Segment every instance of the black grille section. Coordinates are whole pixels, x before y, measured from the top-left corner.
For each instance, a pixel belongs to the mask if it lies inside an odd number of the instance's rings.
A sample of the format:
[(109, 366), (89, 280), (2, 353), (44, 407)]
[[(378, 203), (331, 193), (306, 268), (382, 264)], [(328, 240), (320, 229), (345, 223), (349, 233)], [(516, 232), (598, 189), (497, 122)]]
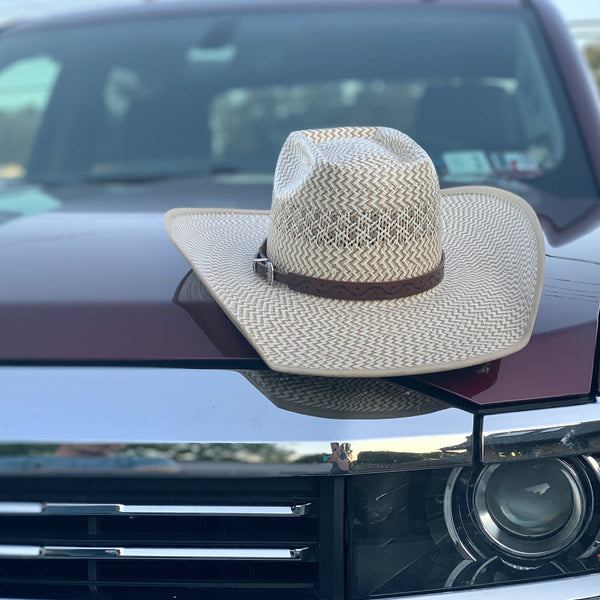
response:
[[(335, 560), (333, 534), (342, 535), (343, 508), (331, 504), (343, 495), (332, 493), (336, 483), (330, 478), (294, 477), (287, 478), (186, 480), (167, 478), (140, 478), (106, 479), (99, 477), (90, 480), (41, 478), (4, 480), (0, 497), (0, 596), (16, 598), (129, 598), (136, 597), (168, 599), (205, 598), (288, 598), (300, 600), (336, 596), (329, 580), (323, 585), (320, 578)], [(321, 565), (319, 551), (321, 543), (329, 552)]]

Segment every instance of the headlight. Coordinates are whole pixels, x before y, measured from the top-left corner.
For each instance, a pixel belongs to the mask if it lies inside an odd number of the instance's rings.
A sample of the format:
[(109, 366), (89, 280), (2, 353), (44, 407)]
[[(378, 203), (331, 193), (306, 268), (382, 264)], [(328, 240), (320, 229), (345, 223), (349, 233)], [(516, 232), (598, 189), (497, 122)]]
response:
[(361, 600), (402, 594), (537, 580), (600, 571), (600, 480), (597, 460), (590, 456), (509, 462), (475, 467), (366, 475), (348, 478), (348, 546), (350, 551), (349, 574), (352, 600)]
[[(590, 463), (582, 459), (547, 459), (490, 465), (477, 469), (456, 469), (449, 478), (444, 500), (444, 513), (445, 521), (452, 538), (465, 558), (476, 560), (497, 555), (508, 563), (515, 563), (523, 567), (540, 565), (540, 559), (548, 559), (564, 555), (573, 556), (585, 554), (582, 544), (591, 544), (589, 526), (597, 493), (598, 479)], [(594, 540), (597, 532), (591, 533)]]

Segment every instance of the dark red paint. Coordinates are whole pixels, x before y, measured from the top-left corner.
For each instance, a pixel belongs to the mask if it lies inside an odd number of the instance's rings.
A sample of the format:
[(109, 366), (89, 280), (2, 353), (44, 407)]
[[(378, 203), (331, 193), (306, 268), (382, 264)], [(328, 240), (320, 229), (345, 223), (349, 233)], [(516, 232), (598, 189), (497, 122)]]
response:
[[(247, 200), (249, 208), (268, 208), (271, 199), (268, 186), (226, 186), (202, 179), (129, 188), (121, 197), (116, 190), (99, 186), (42, 189), (59, 202), (59, 210), (26, 217), (0, 215), (0, 363), (145, 362), (201, 366), (218, 362), (231, 368), (263, 365), (253, 349), (207, 295), (184, 301), (176, 294), (190, 269), (165, 233), (162, 214), (169, 208), (181, 206), (210, 206), (231, 195)], [(597, 200), (571, 202), (543, 196), (538, 209), (548, 242), (545, 288), (532, 340), (524, 350), (494, 363), (466, 369), (424, 376), (419, 379), (481, 405), (588, 395), (599, 390), (594, 378), (600, 296), (600, 210)], [(576, 115), (596, 178), (600, 182), (600, 113), (576, 51), (552, 8), (536, 0), (531, 1), (544, 26)], [(0, 200), (12, 193), (7, 189), (0, 191)], [(515, 0), (495, 3), (514, 6)], [(117, 212), (108, 212), (106, 206), (117, 207)]]
[[(195, 294), (192, 300), (183, 300), (177, 292), (184, 281), (195, 277), (164, 231), (162, 212), (146, 213), (123, 212), (117, 219), (91, 211), (70, 213), (67, 201), (59, 213), (49, 212), (8, 222), (0, 230), (0, 252), (4, 258), (0, 272), (0, 362), (83, 362), (90, 361), (127, 362), (154, 362), (225, 361), (229, 367), (261, 365), (255, 352), (207, 294)], [(600, 298), (600, 265), (589, 260), (600, 246), (600, 228), (557, 248), (548, 247), (545, 288), (532, 340), (524, 350), (490, 365), (421, 377), (428, 382), (480, 404), (583, 395), (590, 393)], [(185, 203), (174, 197), (174, 206)]]

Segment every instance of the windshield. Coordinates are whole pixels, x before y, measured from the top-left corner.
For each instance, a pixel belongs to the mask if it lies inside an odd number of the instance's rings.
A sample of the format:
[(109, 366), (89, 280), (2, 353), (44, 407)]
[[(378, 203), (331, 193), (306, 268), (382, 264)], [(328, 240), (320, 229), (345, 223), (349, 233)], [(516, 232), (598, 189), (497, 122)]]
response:
[(0, 42), (0, 178), (43, 182), (130, 181), (186, 175), (208, 175), (230, 181), (270, 181), (280, 149), (290, 130), (348, 125), (376, 125), (393, 127), (410, 135), (431, 155), (443, 183), (508, 180), (526, 183), (565, 197), (590, 197), (598, 195), (569, 109), (549, 60), (526, 12), (371, 10), (310, 13), (210, 16), (91, 25), (26, 33), (6, 32)]

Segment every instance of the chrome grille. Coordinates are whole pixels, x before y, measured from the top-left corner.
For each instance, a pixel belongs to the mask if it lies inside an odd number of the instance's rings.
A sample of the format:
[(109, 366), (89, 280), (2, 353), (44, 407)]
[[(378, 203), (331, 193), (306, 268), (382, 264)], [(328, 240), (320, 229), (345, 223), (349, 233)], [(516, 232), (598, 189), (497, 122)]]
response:
[[(109, 497), (118, 500), (119, 492), (85, 493), (82, 489), (65, 494), (58, 489), (42, 501), (26, 498), (0, 499), (0, 597), (75, 598), (95, 597), (131, 599), (132, 592), (143, 592), (145, 598), (186, 598), (239, 597), (264, 599), (286, 597), (302, 600), (317, 597), (319, 593), (319, 543), (324, 535), (329, 536), (330, 524), (323, 525), (321, 491), (325, 478), (291, 478), (278, 480), (264, 479), (248, 481), (195, 481), (196, 490), (186, 490), (185, 499), (196, 498), (196, 502), (180, 502), (181, 493), (168, 493), (169, 480), (160, 481), (160, 492), (146, 493), (145, 501), (107, 501)], [(123, 496), (132, 499), (132, 481), (127, 481)], [(118, 488), (118, 482), (112, 481), (108, 488)], [(176, 492), (183, 482), (173, 482)]]

